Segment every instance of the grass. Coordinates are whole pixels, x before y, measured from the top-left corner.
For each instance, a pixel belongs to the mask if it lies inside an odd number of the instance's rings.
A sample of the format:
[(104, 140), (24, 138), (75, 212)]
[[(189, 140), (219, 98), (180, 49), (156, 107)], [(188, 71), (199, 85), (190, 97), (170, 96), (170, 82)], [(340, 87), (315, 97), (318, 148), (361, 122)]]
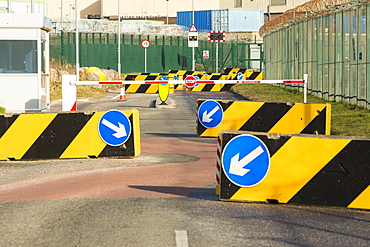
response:
[[(308, 94), (307, 99), (307, 103), (330, 103), (332, 106), (332, 114), (331, 133), (332, 135), (355, 136), (361, 136), (370, 137), (370, 111), (342, 102), (331, 102)], [(241, 85), (242, 84), (233, 86), (233, 91), (251, 100), (256, 101), (279, 102), (303, 102), (303, 93), (293, 90), (266, 84), (262, 85), (247, 84)]]
[[(77, 97), (80, 98), (99, 98), (105, 95), (108, 90), (110, 90), (118, 88), (118, 86), (111, 85), (107, 86), (97, 86), (79, 85), (81, 86), (77, 86)], [(62, 98), (61, 77), (58, 78), (54, 77), (55, 81), (51, 81), (51, 89), (50, 100), (52, 101), (57, 100)], [(51, 58), (50, 63), (50, 67), (57, 70), (62, 71), (66, 73), (71, 75), (75, 74), (75, 66), (70, 64), (62, 64), (58, 62)]]
[(77, 97), (80, 98), (99, 98), (105, 95), (107, 91), (108, 87), (106, 86), (99, 87), (85, 86), (77, 86)]
[[(99, 98), (105, 95), (106, 94), (108, 89), (112, 89), (114, 87), (112, 86), (107, 86), (99, 88), (98, 87), (90, 86), (79, 85), (78, 87), (77, 85), (77, 98)], [(62, 89), (60, 88), (56, 88), (58, 89), (53, 90), (50, 95), (50, 100), (52, 101), (60, 99), (62, 99)]]
[[(331, 102), (308, 94), (307, 101), (309, 103), (330, 103), (332, 106), (332, 112), (331, 135), (360, 136), (370, 137), (370, 111), (342, 102)], [(241, 84), (233, 86), (233, 91), (253, 101), (282, 102), (303, 102), (303, 94), (295, 90), (264, 84), (255, 85), (255, 84)], [(99, 88), (88, 86), (77, 86), (77, 97), (82, 98), (98, 98), (102, 96), (106, 93), (107, 87)], [(51, 100), (60, 99), (61, 97), (61, 89), (58, 89), (51, 93)], [(0, 107), (0, 113), (5, 110)]]

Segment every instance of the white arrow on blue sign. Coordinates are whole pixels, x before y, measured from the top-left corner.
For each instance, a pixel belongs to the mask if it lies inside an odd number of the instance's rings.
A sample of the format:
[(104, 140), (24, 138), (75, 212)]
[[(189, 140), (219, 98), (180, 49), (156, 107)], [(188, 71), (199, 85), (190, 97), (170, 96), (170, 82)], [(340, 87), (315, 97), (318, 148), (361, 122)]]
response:
[(99, 134), (103, 141), (109, 145), (113, 146), (117, 146), (121, 145), (127, 141), (130, 136), (131, 132), (131, 124), (127, 116), (123, 112), (116, 110), (111, 110), (106, 112), (102, 115), (98, 124), (98, 130)]
[(201, 104), (198, 110), (198, 118), (200, 123), (206, 128), (214, 128), (216, 127), (222, 122), (223, 118), (223, 111), (222, 107), (217, 101), (211, 100), (207, 100)]
[[(168, 77), (164, 76), (161, 76), (160, 79), (160, 81), (168, 81)], [(165, 85), (167, 84), (162, 84)]]
[(251, 135), (238, 135), (229, 141), (224, 148), (221, 159), (223, 171), (228, 179), (233, 183), (241, 187), (251, 187), (256, 185), (262, 181), (266, 176), (269, 170), (270, 164), (270, 155), (268, 150), (263, 141), (256, 137)]

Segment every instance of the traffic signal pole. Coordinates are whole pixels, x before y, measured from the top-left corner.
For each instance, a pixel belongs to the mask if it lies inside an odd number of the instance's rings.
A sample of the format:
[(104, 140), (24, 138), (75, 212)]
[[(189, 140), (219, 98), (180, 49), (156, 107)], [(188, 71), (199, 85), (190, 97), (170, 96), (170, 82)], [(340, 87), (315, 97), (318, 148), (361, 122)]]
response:
[(219, 58), (218, 47), (219, 46), (217, 41), (216, 46), (216, 73), (219, 73), (219, 69), (218, 62)]

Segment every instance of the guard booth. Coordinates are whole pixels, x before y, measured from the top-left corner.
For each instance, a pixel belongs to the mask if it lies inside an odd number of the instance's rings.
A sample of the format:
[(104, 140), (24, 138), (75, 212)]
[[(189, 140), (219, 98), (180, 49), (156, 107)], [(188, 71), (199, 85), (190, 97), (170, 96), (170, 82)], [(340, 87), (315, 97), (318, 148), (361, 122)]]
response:
[(7, 113), (40, 112), (49, 108), (50, 102), (49, 75), (49, 33), (52, 29), (51, 19), (41, 14), (24, 14), (4, 13), (0, 15), (0, 106), (5, 108)]

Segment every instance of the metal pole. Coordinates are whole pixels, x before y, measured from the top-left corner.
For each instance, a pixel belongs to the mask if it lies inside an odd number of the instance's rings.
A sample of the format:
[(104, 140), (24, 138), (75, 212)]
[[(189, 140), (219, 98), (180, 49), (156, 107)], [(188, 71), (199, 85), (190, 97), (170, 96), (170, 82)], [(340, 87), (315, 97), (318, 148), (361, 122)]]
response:
[(118, 49), (117, 47), (118, 53), (118, 73), (120, 79), (121, 77), (121, 45), (120, 47), (121, 43), (121, 33), (120, 28), (121, 30), (120, 11), (120, 0), (118, 0), (118, 43), (117, 41), (118, 45)]
[(216, 72), (217, 74), (219, 70), (218, 65), (218, 58), (219, 60), (218, 52), (219, 48), (218, 50), (218, 42), (216, 42)]
[(308, 74), (304, 74), (304, 79), (303, 77), (304, 81), (304, 103), (307, 103), (307, 96), (308, 80)]
[(7, 0), (7, 13), (11, 13), (11, 0)]
[(169, 0), (167, 0), (167, 26), (169, 23), (169, 15), (168, 17), (169, 13)]
[[(192, 70), (195, 71), (195, 47), (192, 47)], [(195, 18), (194, 4), (194, 0), (192, 0), (192, 23), (194, 26)]]
[(78, 4), (77, 6), (78, 0), (75, 0), (75, 12), (76, 34), (76, 81), (79, 81), (79, 70), (80, 66), (79, 61), (79, 26), (78, 9)]
[(34, 2), (35, 1), (31, 0), (31, 13), (34, 13)]
[(65, 0), (61, 0), (61, 15), (60, 22), (63, 22), (63, 1)]
[(147, 48), (145, 48), (144, 55), (144, 72), (147, 73)]

